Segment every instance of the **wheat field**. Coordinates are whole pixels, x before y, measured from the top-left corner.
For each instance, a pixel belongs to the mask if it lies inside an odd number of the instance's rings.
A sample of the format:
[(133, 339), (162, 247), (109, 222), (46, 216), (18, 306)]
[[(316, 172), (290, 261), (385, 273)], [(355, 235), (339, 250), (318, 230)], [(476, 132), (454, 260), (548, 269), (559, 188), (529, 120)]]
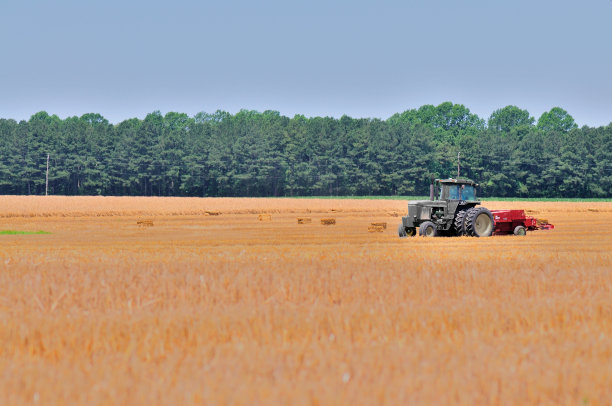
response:
[[(51, 234), (0, 235), (0, 403), (60, 405), (255, 404), (405, 404), (458, 405), (493, 404), (603, 405), (612, 404), (612, 203), (516, 202), (484, 202), (489, 209), (521, 208), (556, 225), (555, 230), (530, 232), (525, 237), (398, 239), (395, 229), (406, 209), (406, 201), (376, 200), (138, 198), (92, 197), (1, 197), (0, 202), (0, 230), (45, 231)], [(372, 234), (367, 227), (385, 221), (389, 226)], [(335, 224), (322, 225), (321, 220), (334, 218)], [(311, 218), (298, 225), (298, 218)]]

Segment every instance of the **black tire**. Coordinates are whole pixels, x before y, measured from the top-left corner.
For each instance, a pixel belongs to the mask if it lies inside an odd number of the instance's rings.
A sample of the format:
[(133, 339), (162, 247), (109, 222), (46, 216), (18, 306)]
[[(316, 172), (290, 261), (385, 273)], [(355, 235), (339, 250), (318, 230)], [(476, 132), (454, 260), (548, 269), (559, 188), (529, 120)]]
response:
[(420, 236), (431, 237), (436, 237), (438, 236), (438, 232), (434, 223), (430, 221), (425, 221), (420, 225), (419, 230), (419, 234)]
[(404, 228), (403, 224), (399, 224), (398, 229), (398, 234), (400, 238), (402, 238), (407, 237), (407, 233), (405, 227)]
[(478, 207), (468, 211), (465, 220), (465, 231), (467, 235), (478, 237), (487, 237), (491, 236), (494, 230), (494, 221), (491, 213), (486, 207)]
[(524, 226), (520, 225), (514, 228), (514, 235), (521, 236), (525, 236), (527, 232), (527, 230)]
[(414, 228), (408, 228), (403, 226), (401, 223), (398, 227), (398, 234), (400, 238), (410, 237), (414, 237), (416, 233), (416, 229)]
[(461, 236), (465, 235), (465, 218), (468, 211), (469, 210), (462, 210), (457, 212), (453, 223), (453, 228), (456, 236)]

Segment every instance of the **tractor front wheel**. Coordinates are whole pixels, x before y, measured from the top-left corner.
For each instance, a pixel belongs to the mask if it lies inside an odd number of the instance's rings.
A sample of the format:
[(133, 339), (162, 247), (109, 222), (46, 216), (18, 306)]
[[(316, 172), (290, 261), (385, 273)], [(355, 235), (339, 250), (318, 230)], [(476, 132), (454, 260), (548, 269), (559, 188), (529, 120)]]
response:
[(400, 238), (408, 237), (412, 237), (415, 236), (416, 232), (415, 228), (408, 228), (403, 226), (401, 223), (398, 227), (398, 234)]
[(494, 221), (491, 213), (486, 207), (478, 207), (468, 211), (465, 220), (465, 231), (467, 235), (478, 237), (487, 237), (491, 236), (494, 230)]
[(438, 236), (438, 232), (434, 223), (430, 221), (425, 221), (420, 225), (419, 230), (419, 235), (421, 236), (430, 237), (434, 237)]

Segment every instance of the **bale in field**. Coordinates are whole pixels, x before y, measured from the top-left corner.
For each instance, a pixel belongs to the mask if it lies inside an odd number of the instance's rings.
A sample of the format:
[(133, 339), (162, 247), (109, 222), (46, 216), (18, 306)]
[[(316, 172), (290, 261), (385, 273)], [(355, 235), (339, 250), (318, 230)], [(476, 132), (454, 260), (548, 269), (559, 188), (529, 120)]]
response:
[(368, 232), (383, 232), (384, 230), (385, 229), (381, 226), (370, 225), (369, 227), (368, 225)]
[(312, 222), (312, 219), (310, 218), (297, 218), (297, 223), (300, 224), (307, 224)]
[(271, 221), (271, 215), (269, 214), (259, 214), (258, 216), (258, 220), (261, 221)]
[(140, 227), (150, 227), (154, 225), (152, 220), (139, 220), (138, 222), (137, 220), (137, 225)]
[(205, 215), (216, 216), (220, 215), (221, 213), (218, 211), (213, 211), (207, 210), (206, 212), (205, 210)]
[(320, 220), (320, 221), (322, 225), (335, 225), (336, 223), (336, 219), (334, 218), (324, 218)]
[(371, 223), (371, 226), (380, 227), (383, 229), (386, 229), (387, 227), (387, 223), (385, 222), (374, 222), (376, 223)]

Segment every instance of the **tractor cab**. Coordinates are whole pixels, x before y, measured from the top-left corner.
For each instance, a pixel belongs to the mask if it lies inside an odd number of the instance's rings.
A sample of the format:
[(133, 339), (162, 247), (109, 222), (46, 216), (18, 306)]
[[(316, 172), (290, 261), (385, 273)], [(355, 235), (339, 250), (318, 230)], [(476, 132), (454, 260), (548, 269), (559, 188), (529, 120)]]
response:
[(476, 189), (479, 184), (467, 179), (436, 179), (434, 185), (437, 192), (434, 196), (438, 195), (436, 200), (446, 201), (455, 200), (470, 202), (478, 202), (476, 195)]

